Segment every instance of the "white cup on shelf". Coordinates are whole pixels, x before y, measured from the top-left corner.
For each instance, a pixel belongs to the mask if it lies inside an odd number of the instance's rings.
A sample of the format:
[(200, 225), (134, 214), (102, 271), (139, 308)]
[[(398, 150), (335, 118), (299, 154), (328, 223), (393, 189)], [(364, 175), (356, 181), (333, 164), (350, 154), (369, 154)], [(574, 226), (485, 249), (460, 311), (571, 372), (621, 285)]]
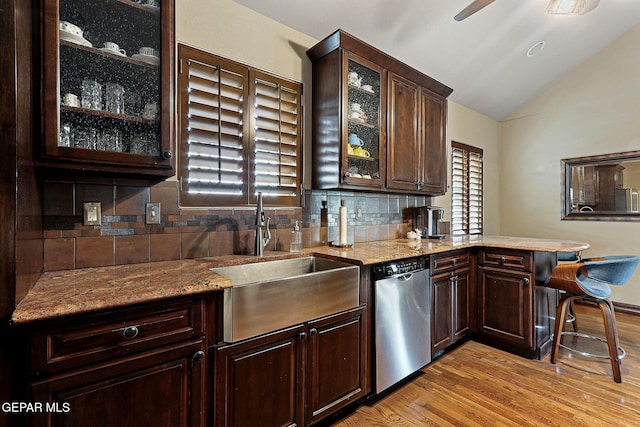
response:
[(108, 41), (103, 44), (103, 47), (116, 53), (119, 53), (126, 56), (126, 54), (127, 54), (125, 50), (119, 47), (119, 45), (113, 42)]
[(138, 53), (142, 55), (150, 56), (159, 57), (159, 53), (157, 49), (151, 47), (147, 47), (145, 46), (140, 48), (138, 52)]
[(72, 93), (65, 93), (63, 97), (63, 104), (67, 106), (76, 107), (80, 107), (80, 100), (77, 95), (76, 95)]
[(83, 30), (78, 26), (70, 22), (66, 21), (59, 21), (59, 29), (68, 33), (81, 37), (83, 37)]
[(146, 104), (143, 110), (142, 117), (145, 119), (150, 120), (154, 120), (157, 118), (158, 112), (158, 105), (156, 102), (152, 102)]

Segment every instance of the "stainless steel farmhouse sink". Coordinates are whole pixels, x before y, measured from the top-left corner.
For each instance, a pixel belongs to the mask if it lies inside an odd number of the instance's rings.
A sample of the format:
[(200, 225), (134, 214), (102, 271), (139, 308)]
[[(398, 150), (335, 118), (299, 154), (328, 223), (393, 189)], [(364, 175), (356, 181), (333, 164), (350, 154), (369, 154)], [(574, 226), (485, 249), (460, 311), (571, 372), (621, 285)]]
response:
[(223, 324), (224, 341), (233, 342), (273, 331), (359, 306), (359, 267), (345, 263), (316, 257), (304, 257), (293, 259), (270, 261), (211, 269), (215, 272), (231, 280), (235, 286), (224, 290)]

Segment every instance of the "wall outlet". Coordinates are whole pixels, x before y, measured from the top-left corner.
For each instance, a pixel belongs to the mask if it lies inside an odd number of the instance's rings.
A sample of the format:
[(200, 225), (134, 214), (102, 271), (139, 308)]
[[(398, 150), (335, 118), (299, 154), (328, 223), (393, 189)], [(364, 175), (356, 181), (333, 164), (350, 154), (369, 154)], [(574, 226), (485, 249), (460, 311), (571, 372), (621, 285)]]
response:
[(83, 202), (83, 225), (87, 226), (88, 225), (101, 225), (101, 202)]
[(145, 208), (145, 220), (146, 224), (160, 224), (160, 214), (161, 216), (160, 208), (160, 203), (146, 203)]

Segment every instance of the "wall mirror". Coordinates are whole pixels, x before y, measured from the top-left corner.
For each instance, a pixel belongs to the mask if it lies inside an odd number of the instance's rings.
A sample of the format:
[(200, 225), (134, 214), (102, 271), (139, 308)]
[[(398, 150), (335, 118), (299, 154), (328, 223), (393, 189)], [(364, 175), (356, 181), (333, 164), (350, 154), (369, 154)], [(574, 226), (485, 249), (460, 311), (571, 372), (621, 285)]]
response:
[(620, 153), (566, 159), (562, 159), (563, 181), (562, 203), (563, 209), (562, 219), (571, 220), (607, 220), (640, 221), (639, 193), (640, 189), (640, 150)]

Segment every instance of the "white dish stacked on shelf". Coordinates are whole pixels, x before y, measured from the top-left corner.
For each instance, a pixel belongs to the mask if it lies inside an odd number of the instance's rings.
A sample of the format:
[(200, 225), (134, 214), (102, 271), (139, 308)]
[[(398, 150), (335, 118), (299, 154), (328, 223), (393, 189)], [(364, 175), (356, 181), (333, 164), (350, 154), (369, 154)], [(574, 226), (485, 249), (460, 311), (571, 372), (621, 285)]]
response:
[(131, 56), (131, 58), (148, 64), (155, 65), (159, 65), (160, 63), (159, 53), (156, 49), (149, 47), (141, 47), (138, 53)]
[(67, 21), (59, 21), (59, 27), (60, 39), (66, 41), (67, 41), (87, 47), (93, 47), (92, 43), (87, 40), (83, 38), (83, 30), (78, 26), (74, 24)]

